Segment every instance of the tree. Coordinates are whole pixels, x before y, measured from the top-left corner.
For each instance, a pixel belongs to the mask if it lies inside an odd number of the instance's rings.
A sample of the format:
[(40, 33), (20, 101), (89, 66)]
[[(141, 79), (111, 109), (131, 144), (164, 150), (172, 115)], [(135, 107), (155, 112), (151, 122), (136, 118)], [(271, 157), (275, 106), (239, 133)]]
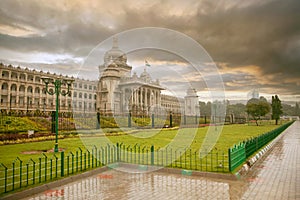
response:
[(299, 105), (296, 101), (295, 108), (295, 116), (300, 116), (300, 112)]
[(272, 105), (271, 103), (272, 111), (272, 119), (275, 119), (276, 123), (276, 125), (278, 125), (278, 121), (280, 117), (281, 114), (283, 113), (282, 108), (281, 101), (276, 94), (274, 98), (274, 96), (272, 96)]
[(250, 115), (252, 116), (255, 121), (257, 126), (258, 126), (258, 120), (260, 120), (262, 116), (264, 116), (268, 113), (270, 112), (271, 107), (270, 105), (264, 97), (260, 97), (260, 99), (253, 98), (248, 101), (246, 107), (246, 112)]

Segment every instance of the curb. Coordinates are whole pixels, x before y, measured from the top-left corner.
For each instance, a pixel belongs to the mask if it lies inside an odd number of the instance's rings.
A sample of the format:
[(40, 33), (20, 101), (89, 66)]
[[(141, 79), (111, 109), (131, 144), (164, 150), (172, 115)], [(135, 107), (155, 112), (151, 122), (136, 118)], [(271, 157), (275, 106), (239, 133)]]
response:
[(251, 168), (255, 165), (257, 161), (264, 157), (266, 153), (270, 151), (274, 145), (284, 134), (280, 134), (280, 135), (268, 144), (262, 149), (257, 153), (249, 159), (247, 160), (245, 164), (244, 163), (242, 167), (236, 174), (235, 172), (235, 176), (238, 178), (236, 179), (240, 179), (240, 177), (246, 175)]

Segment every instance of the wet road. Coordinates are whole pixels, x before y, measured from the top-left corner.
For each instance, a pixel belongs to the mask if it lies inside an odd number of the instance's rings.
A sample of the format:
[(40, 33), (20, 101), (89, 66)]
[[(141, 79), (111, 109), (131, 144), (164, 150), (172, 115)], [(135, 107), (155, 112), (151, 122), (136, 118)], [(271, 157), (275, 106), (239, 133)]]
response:
[(296, 121), (287, 129), (285, 131), (282, 136), (275, 144), (270, 152), (266, 158), (253, 167), (250, 173), (245, 178), (247, 182), (246, 189), (242, 199), (268, 199), (273, 200), (300, 199), (300, 121)]
[(237, 186), (237, 181), (224, 182), (224, 180), (220, 181), (191, 176), (183, 176), (179, 174), (171, 174), (155, 172), (147, 173), (128, 173), (115, 170), (110, 170), (92, 177), (69, 184), (61, 187), (46, 191), (43, 193), (30, 198), (28, 198), (33, 200), (42, 199), (230, 199), (230, 188)]
[(84, 179), (56, 188), (52, 189), (26, 199), (36, 200), (39, 199), (137, 199), (233, 199), (268, 199), (272, 200), (277, 199), (300, 199), (300, 135), (300, 123), (298, 120), (286, 130), (267, 155), (252, 168), (248, 175), (237, 181), (233, 181), (203, 178), (198, 176), (184, 176), (180, 174), (171, 174), (159, 172), (141, 173), (128, 173), (115, 170), (110, 170), (88, 178)]

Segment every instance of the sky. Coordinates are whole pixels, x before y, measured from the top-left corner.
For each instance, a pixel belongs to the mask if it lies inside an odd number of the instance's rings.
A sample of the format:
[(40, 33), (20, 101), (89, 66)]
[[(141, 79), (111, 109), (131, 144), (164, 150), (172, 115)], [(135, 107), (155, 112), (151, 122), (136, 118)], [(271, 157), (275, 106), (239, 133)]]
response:
[[(248, 92), (254, 89), (258, 89), (260, 94), (270, 99), (271, 95), (277, 94), (283, 101), (300, 101), (300, 0), (254, 0), (250, 1), (234, 0), (222, 0), (218, 1), (204, 0), (171, 1), (167, 0), (124, 0), (120, 1), (112, 0), (50, 0), (0, 0), (0, 61), (4, 64), (39, 69), (52, 72), (73, 75), (78, 74), (88, 57), (95, 48), (114, 35), (133, 29), (147, 27), (158, 27), (177, 31), (196, 41), (205, 51), (216, 65), (224, 84), (226, 98), (230, 100), (246, 99)], [(169, 52), (162, 53), (158, 50), (151, 51), (128, 52), (128, 61), (138, 73), (142, 71), (140, 67), (145, 59), (149, 59), (153, 72), (164, 66), (170, 69), (183, 67), (190, 64), (184, 59)], [(209, 94), (202, 83), (198, 83), (198, 95), (203, 99), (208, 98)], [(168, 73), (160, 73), (160, 77), (165, 84), (174, 81)], [(119, 41), (121, 50), (126, 49), (130, 42)], [(97, 66), (104, 62), (100, 55), (99, 60), (91, 70), (97, 70)], [(198, 75), (189, 74), (189, 80), (198, 80)], [(84, 78), (94, 79), (98, 77), (89, 76)], [(157, 78), (154, 72), (153, 78)]]

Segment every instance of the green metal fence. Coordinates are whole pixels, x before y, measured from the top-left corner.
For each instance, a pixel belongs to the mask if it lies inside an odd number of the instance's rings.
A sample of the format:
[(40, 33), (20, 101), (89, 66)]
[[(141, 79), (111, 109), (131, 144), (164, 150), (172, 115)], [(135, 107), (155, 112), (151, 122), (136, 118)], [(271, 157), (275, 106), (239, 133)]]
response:
[(246, 159), (252, 155), (257, 151), (274, 139), (293, 123), (295, 121), (292, 121), (285, 124), (284, 124), (276, 129), (253, 138), (251, 138), (237, 145), (234, 145), (234, 147), (228, 149), (229, 167), (229, 171), (231, 172), (234, 170), (246, 161)]
[(216, 172), (229, 172), (228, 163), (228, 158), (227, 153), (215, 151), (204, 153), (201, 156), (198, 151), (194, 151), (189, 148), (174, 149), (166, 147), (167, 148), (161, 148), (153, 146), (127, 145), (118, 143), (115, 145), (106, 144), (106, 146), (94, 147), (90, 149), (84, 149), (78, 148), (77, 152), (70, 152), (66, 155), (65, 152), (56, 153), (51, 155), (43, 153), (37, 160), (30, 159), (25, 162), (18, 157), (12, 162), (11, 166), (7, 166), (1, 163), (0, 164), (0, 194), (6, 193), (21, 188), (42, 183), (85, 171), (94, 168), (108, 165), (114, 163), (121, 162), (142, 165), (148, 165), (196, 170)]
[(294, 122), (290, 122), (281, 126), (274, 130), (243, 142), (231, 148), (226, 152), (215, 151), (200, 153), (188, 147), (184, 148), (173, 148), (169, 146), (164, 147), (133, 145), (127, 145), (122, 143), (110, 144), (103, 146), (94, 146), (88, 149), (84, 149), (78, 148), (78, 151), (66, 153), (64, 152), (49, 154), (43, 153), (37, 160), (29, 159), (28, 161), (24, 161), (17, 157), (10, 166), (0, 163), (0, 194), (6, 193), (21, 188), (42, 183), (85, 171), (90, 169), (108, 165), (113, 163), (120, 162), (142, 165), (148, 165), (177, 168), (195, 170), (214, 172), (231, 172), (247, 160), (248, 157), (272, 140)]

